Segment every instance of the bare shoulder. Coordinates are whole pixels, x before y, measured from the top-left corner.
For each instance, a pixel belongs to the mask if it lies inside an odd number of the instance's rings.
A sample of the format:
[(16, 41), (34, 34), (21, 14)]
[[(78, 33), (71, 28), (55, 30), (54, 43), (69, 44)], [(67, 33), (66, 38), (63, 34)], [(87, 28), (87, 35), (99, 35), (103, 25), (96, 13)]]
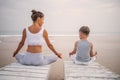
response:
[(93, 42), (89, 42), (91, 47), (93, 47)]
[(46, 29), (43, 30), (43, 35), (44, 35), (48, 34)]
[(79, 40), (78, 40), (74, 42), (76, 43), (74, 44), (77, 44)]
[(24, 28), (23, 31), (23, 35), (26, 35), (26, 28)]
[(24, 28), (22, 34), (22, 40), (25, 40), (26, 36), (26, 28)]
[(26, 28), (25, 29), (24, 27), (23, 32), (26, 32)]
[(76, 42), (75, 40), (75, 45), (77, 45), (79, 40), (77, 40)]
[(43, 33), (47, 33), (47, 30), (45, 29), (44, 28)]
[(44, 38), (48, 36), (47, 30), (45, 29), (44, 28), (43, 35)]

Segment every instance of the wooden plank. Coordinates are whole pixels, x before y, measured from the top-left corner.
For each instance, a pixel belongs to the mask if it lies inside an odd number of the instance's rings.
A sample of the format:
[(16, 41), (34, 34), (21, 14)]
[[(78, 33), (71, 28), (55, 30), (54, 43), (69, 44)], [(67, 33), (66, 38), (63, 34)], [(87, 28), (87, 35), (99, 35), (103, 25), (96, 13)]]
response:
[(18, 63), (12, 63), (4, 67), (0, 68), (0, 80), (48, 80), (49, 73), (50, 69), (50, 65), (38, 66), (30, 66), (22, 65)]
[(45, 78), (38, 78), (28, 77), (24, 77), (20, 76), (22, 77), (18, 76), (20, 77), (16, 76), (9, 76), (5, 75), (7, 76), (2, 75), (1, 77), (0, 75), (0, 80), (45, 80)]
[(101, 65), (95, 62), (87, 65), (77, 65), (75, 64), (71, 61), (64, 61), (64, 65), (65, 75), (65, 80), (120, 80), (120, 75), (117, 74), (113, 72)]
[(18, 68), (12, 68), (4, 67), (0, 69), (0, 71), (5, 71), (18, 72), (22, 72), (35, 73), (43, 73), (47, 74), (49, 72), (46, 72), (47, 68), (46, 70), (44, 69), (37, 69), (39, 70), (33, 69), (29, 69), (25, 68), (27, 69), (22, 68), (16, 69)]

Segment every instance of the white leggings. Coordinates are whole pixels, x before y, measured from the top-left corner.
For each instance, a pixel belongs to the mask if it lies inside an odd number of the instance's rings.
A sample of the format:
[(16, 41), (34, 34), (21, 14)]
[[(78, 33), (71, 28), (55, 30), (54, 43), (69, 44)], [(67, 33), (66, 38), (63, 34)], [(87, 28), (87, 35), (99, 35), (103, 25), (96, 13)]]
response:
[(44, 55), (41, 53), (33, 53), (28, 52), (24, 53), (20, 54), (22, 53), (20, 53), (15, 56), (17, 61), (22, 64), (27, 65), (31, 65), (35, 66), (46, 65), (52, 63), (56, 61), (58, 57), (55, 55)]
[(88, 62), (81, 62), (77, 60), (76, 59), (76, 54), (72, 54), (74, 55), (71, 55), (71, 59), (74, 63), (79, 65), (80, 64), (87, 65), (94, 62), (96, 60), (96, 56), (90, 58), (92, 59)]

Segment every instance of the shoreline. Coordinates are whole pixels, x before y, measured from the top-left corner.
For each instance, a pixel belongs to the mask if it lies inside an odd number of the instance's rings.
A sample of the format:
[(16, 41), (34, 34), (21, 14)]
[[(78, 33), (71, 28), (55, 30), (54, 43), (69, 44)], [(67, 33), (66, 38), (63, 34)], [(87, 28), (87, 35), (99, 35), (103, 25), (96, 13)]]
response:
[[(114, 36), (112, 35), (116, 36), (120, 36), (120, 34), (90, 34), (90, 36)], [(0, 37), (12, 37), (21, 36), (23, 35), (0, 35)], [(80, 36), (78, 35), (48, 35), (51, 36), (59, 36), (57, 37), (62, 36), (64, 37), (65, 36)]]

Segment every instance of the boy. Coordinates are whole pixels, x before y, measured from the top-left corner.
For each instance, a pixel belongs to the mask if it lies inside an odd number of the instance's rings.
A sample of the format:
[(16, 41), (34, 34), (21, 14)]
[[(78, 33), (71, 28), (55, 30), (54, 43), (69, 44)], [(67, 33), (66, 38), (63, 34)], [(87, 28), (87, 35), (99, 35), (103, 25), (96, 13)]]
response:
[(89, 35), (90, 31), (89, 27), (85, 26), (82, 26), (79, 30), (79, 34), (80, 40), (76, 41), (74, 47), (73, 51), (69, 53), (70, 56), (72, 60), (75, 64), (87, 64), (92, 61), (95, 60), (95, 56), (97, 55), (97, 51), (96, 53), (93, 53), (93, 44), (87, 40), (87, 39)]

